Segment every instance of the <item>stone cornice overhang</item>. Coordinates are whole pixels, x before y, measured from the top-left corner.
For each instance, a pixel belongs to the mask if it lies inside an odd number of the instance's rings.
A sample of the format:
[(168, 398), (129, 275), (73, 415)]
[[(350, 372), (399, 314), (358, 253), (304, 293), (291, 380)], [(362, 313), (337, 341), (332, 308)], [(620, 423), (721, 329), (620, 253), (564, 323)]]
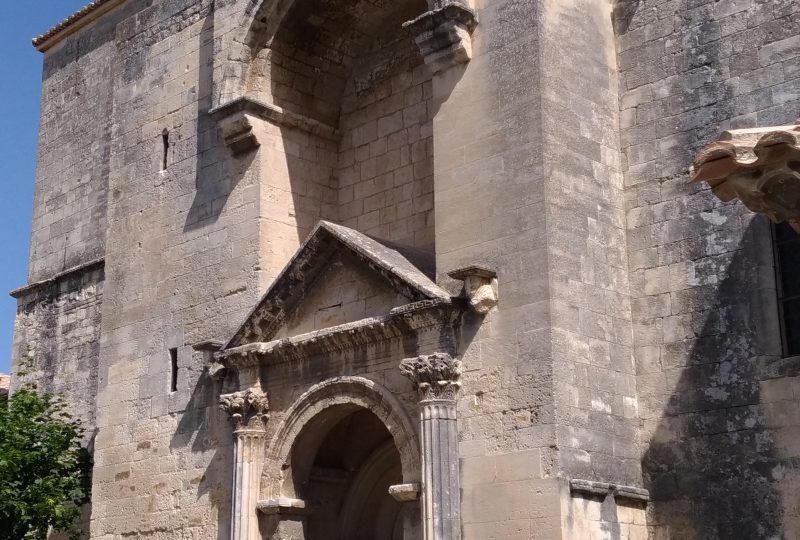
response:
[(95, 0), (71, 15), (44, 33), (32, 39), (33, 46), (40, 52), (45, 52), (59, 42), (65, 38), (91, 23), (118, 6), (127, 0)]
[(263, 364), (278, 364), (325, 354), (355, 349), (373, 344), (414, 334), (419, 332), (438, 329), (445, 332), (453, 328), (460, 314), (468, 307), (460, 298), (425, 300), (394, 308), (389, 314), (365, 319), (270, 342), (255, 342), (221, 351), (214, 355), (215, 359), (226, 366), (234, 369), (245, 368)]
[(724, 132), (718, 141), (713, 142), (698, 153), (692, 167), (692, 182), (706, 182), (718, 198), (724, 202), (738, 199), (753, 212), (765, 214), (776, 223), (787, 222), (800, 233), (800, 124), (750, 129), (731, 130)]
[(72, 277), (75, 275), (89, 272), (98, 269), (105, 267), (105, 258), (99, 258), (83, 264), (72, 267), (55, 275), (50, 278), (32, 283), (12, 290), (8, 293), (13, 298), (18, 299), (31, 294), (40, 290), (51, 286), (59, 282)]
[(342, 136), (337, 128), (306, 116), (285, 110), (278, 106), (262, 102), (247, 96), (243, 96), (218, 106), (209, 111), (209, 115), (221, 128), (225, 144), (231, 148), (235, 155), (241, 154), (257, 148), (260, 144), (253, 129), (252, 117), (277, 126), (295, 128), (334, 142), (338, 142)]

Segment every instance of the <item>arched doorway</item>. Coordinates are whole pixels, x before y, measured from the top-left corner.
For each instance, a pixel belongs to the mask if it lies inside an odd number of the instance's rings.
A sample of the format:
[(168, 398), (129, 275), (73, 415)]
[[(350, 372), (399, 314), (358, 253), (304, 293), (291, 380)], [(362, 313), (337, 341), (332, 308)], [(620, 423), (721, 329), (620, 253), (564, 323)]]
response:
[(306, 504), (310, 511), (306, 524), (306, 540), (398, 540), (403, 538), (401, 507), (388, 493), (389, 486), (403, 482), (400, 456), (389, 432), (379, 418), (367, 409), (343, 405), (320, 413), (301, 433), (292, 449), (291, 458), (292, 481), (295, 492)]
[(414, 540), (421, 537), (418, 501), (398, 503), (388, 493), (390, 485), (420, 483), (419, 445), (415, 428), (403, 404), (387, 389), (367, 378), (343, 376), (321, 382), (300, 396), (286, 412), (267, 449), (264, 476), (266, 490), (261, 498), (299, 500), (305, 505), (303, 515), (272, 516), (263, 522), (262, 533), (265, 538), (284, 538), (278, 532), (285, 530), (295, 531), (291, 537), (307, 540), (354, 540), (359, 539)]

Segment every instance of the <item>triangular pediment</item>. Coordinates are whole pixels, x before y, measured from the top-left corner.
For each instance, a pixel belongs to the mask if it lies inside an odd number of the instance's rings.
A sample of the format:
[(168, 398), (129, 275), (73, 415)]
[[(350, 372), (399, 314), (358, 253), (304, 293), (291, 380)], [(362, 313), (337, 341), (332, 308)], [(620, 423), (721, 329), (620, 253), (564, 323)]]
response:
[(265, 342), (299, 335), (387, 314), (396, 308), (425, 300), (449, 300), (448, 293), (436, 285), (422, 269), (426, 266), (426, 257), (401, 251), (395, 247), (348, 228), (323, 221), (315, 229), (299, 249), (224, 349), (228, 349), (256, 342)]

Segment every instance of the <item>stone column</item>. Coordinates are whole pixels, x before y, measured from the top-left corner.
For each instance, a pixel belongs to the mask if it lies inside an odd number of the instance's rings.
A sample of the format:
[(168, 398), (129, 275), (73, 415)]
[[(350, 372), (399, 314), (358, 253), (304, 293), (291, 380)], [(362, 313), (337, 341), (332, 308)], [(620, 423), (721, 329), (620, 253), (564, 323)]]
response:
[(257, 507), (263, 462), (265, 438), (265, 426), (268, 415), (268, 400), (266, 395), (257, 390), (250, 390), (220, 396), (220, 408), (228, 414), (234, 424), (234, 457), (231, 524), (231, 540), (253, 540), (258, 538), (258, 530)]
[(461, 538), (460, 507), (460, 484), (457, 425), (456, 418), (456, 395), (460, 387), (461, 362), (447, 354), (438, 353), (405, 360), (400, 365), (401, 372), (415, 383), (420, 395), (420, 422), (422, 478), (422, 507), (424, 540), (457, 540)]

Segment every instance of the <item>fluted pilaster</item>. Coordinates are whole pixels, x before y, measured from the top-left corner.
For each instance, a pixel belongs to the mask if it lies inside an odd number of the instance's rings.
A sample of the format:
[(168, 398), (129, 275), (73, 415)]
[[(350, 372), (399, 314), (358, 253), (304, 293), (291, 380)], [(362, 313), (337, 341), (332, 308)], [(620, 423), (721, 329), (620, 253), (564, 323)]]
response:
[(262, 474), (265, 439), (265, 424), (268, 417), (268, 398), (259, 390), (249, 390), (220, 396), (220, 408), (229, 414), (234, 425), (234, 456), (231, 523), (231, 540), (250, 540), (258, 537), (258, 523), (256, 510), (259, 497), (260, 478)]
[(399, 366), (402, 373), (413, 380), (420, 393), (420, 423), (421, 443), (423, 531), (425, 540), (460, 540), (460, 486), (456, 405), (456, 394), (460, 387), (461, 363), (446, 354), (439, 353), (405, 360)]

